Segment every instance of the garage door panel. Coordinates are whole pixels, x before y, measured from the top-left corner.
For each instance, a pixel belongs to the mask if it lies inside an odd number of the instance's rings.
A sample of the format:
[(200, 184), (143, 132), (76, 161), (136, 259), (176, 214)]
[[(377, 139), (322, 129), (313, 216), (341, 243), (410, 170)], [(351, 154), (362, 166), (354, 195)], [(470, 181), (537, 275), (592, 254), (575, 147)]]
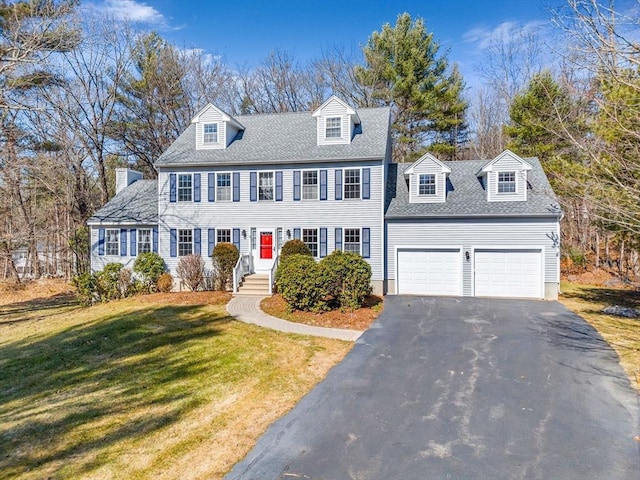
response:
[(475, 250), (475, 296), (541, 298), (541, 251), (534, 249), (517, 250), (513, 249), (503, 249), (499, 250)]
[(405, 294), (444, 295), (461, 295), (460, 259), (460, 249), (400, 249), (398, 253), (398, 293)]

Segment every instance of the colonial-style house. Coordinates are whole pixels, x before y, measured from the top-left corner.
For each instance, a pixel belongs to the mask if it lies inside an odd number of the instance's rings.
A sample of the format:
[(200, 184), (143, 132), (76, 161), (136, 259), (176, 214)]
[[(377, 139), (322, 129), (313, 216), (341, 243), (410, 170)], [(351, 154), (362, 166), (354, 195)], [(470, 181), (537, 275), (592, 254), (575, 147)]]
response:
[(559, 279), (559, 207), (538, 159), (522, 159), (508, 151), (490, 161), (442, 162), (428, 154), (413, 164), (391, 164), (390, 113), (388, 108), (355, 109), (334, 95), (314, 112), (257, 115), (232, 117), (211, 104), (200, 110), (184, 133), (156, 161), (158, 180), (142, 180), (140, 174), (128, 169), (117, 170), (115, 197), (89, 220), (91, 231), (91, 264), (94, 272), (110, 262), (121, 262), (130, 268), (138, 254), (149, 251), (160, 253), (174, 278), (180, 257), (193, 253), (208, 257), (218, 242), (232, 242), (242, 255), (234, 276), (234, 290), (247, 278), (262, 274), (269, 292), (281, 247), (290, 238), (304, 241), (318, 260), (336, 250), (357, 252), (371, 264), (373, 290), (379, 293), (557, 298)]

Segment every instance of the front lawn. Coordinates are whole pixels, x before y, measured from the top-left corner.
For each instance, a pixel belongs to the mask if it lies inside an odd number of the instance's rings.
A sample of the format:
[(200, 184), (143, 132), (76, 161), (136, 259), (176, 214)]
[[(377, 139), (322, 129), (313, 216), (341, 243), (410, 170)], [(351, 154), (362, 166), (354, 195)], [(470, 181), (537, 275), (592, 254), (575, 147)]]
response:
[(233, 321), (225, 311), (226, 295), (208, 293), (141, 296), (83, 309), (68, 297), (37, 298), (0, 305), (0, 470), (2, 478), (36, 479), (97, 478), (157, 479), (220, 478), (245, 455), (268, 425), (286, 412), (344, 356), (352, 344), (333, 340), (288, 335)]
[(635, 308), (640, 308), (640, 292), (632, 290), (593, 286), (562, 282), (561, 289), (563, 293), (560, 297), (560, 302), (582, 317), (594, 327), (617, 353), (621, 364), (635, 387), (640, 389), (640, 318), (627, 318), (614, 316), (602, 313), (602, 309), (607, 306), (618, 305)]

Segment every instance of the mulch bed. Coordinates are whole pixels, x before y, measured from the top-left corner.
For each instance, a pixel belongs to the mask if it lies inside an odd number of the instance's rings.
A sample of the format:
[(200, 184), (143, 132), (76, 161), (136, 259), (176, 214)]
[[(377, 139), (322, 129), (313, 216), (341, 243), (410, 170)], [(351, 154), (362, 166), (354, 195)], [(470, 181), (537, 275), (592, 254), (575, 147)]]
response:
[(383, 299), (377, 296), (371, 295), (366, 298), (363, 307), (353, 312), (336, 310), (335, 311), (318, 313), (297, 311), (290, 312), (288, 305), (280, 295), (274, 295), (265, 299), (261, 303), (261, 309), (267, 314), (290, 321), (310, 325), (324, 327), (349, 329), (362, 331), (367, 329), (382, 311), (383, 305)]

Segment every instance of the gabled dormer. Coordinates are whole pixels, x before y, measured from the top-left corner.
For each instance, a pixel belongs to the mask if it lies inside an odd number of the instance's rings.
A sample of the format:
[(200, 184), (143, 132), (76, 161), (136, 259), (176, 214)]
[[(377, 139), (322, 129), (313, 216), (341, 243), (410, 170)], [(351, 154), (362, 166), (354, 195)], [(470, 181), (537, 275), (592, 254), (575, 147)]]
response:
[(356, 111), (344, 101), (333, 95), (316, 110), (312, 116), (317, 118), (317, 145), (350, 144), (353, 137), (357, 126), (360, 125), (360, 119)]
[(451, 173), (451, 169), (428, 152), (406, 169), (404, 173), (409, 185), (409, 195), (410, 203), (442, 203), (446, 201), (447, 183), (447, 176)]
[(531, 170), (532, 166), (517, 155), (508, 150), (506, 150), (489, 162), (481, 169), (477, 172), (477, 176), (480, 177), (487, 193), (487, 200), (490, 202), (505, 201), (527, 201), (528, 176), (527, 172)]
[(191, 123), (195, 124), (196, 128), (196, 149), (223, 149), (227, 148), (239, 132), (244, 130), (243, 125), (226, 113), (212, 104), (208, 104), (193, 118)]

